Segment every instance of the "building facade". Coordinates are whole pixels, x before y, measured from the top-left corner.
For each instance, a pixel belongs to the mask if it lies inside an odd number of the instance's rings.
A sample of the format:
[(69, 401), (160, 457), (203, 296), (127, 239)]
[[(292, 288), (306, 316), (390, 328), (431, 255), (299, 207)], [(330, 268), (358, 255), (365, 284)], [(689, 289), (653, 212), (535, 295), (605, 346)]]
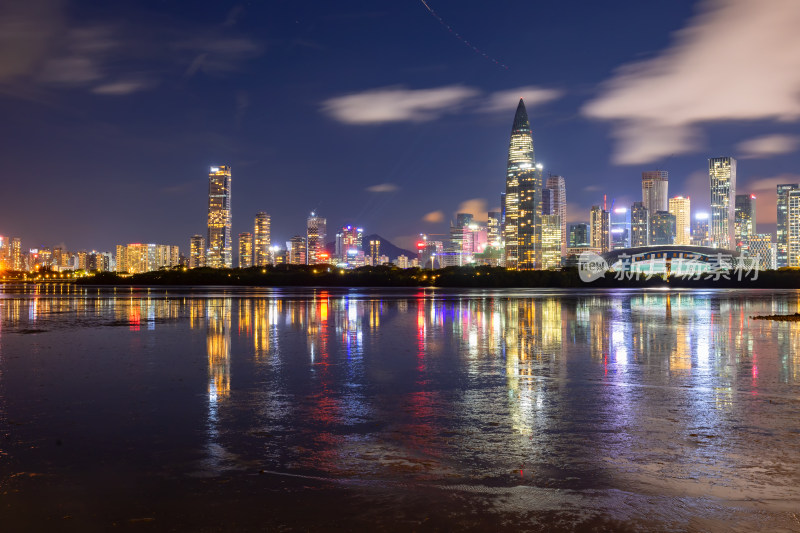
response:
[(311, 265), (321, 263), (327, 263), (328, 258), (322, 256), (325, 255), (325, 241), (327, 237), (327, 222), (325, 218), (317, 216), (313, 210), (307, 220), (307, 264)]
[(611, 250), (610, 229), (610, 213), (595, 204), (590, 211), (590, 217), (591, 247), (597, 249), (601, 250), (601, 254)]
[(211, 167), (209, 175), (208, 226), (206, 265), (213, 268), (232, 268), (231, 215), (231, 169), (228, 165), (218, 167)]
[(549, 176), (546, 182), (546, 188), (552, 191), (551, 196), (551, 214), (560, 216), (562, 249), (561, 251), (562, 257), (566, 257), (566, 253), (568, 237), (567, 230), (567, 205), (566, 186), (564, 177), (560, 176)]
[(306, 238), (297, 234), (291, 238), (287, 245), (287, 264), (302, 265), (307, 264), (306, 253)]
[(681, 245), (691, 245), (691, 205), (689, 197), (678, 196), (669, 199), (669, 212), (675, 216), (675, 233), (674, 244)]
[(248, 268), (253, 266), (253, 234), (249, 232), (243, 232), (238, 235), (239, 240), (238, 257), (238, 268)]
[(649, 245), (655, 246), (662, 245), (668, 245), (675, 244), (676, 224), (676, 216), (668, 211), (658, 211), (650, 217), (650, 234)]
[(652, 171), (646, 171), (642, 172), (642, 202), (651, 215), (658, 211), (668, 211), (668, 171), (656, 170)]
[(190, 243), (189, 268), (205, 267), (205, 253), (206, 249), (205, 242), (205, 238), (200, 235), (191, 236)]
[(562, 227), (559, 215), (542, 215), (542, 256), (541, 269), (555, 269), (561, 267), (562, 247), (561, 231)]
[(735, 204), (737, 161), (731, 157), (709, 158), (709, 172), (711, 196), (711, 213), (710, 234), (712, 246), (725, 249), (732, 249), (736, 246), (734, 233), (735, 225)]
[(795, 268), (800, 266), (800, 188), (799, 189), (791, 190), (787, 193), (787, 266)]
[(776, 241), (777, 249), (777, 264), (778, 268), (788, 266), (788, 260), (788, 192), (800, 189), (800, 184), (779, 184), (777, 187), (777, 237)]
[(736, 194), (735, 199), (734, 228), (735, 241), (737, 249), (741, 249), (743, 243), (748, 237), (757, 233), (756, 229), (756, 196), (752, 194)]
[(271, 216), (264, 212), (258, 212), (255, 217), (253, 239), (253, 261), (255, 266), (266, 266), (272, 264), (271, 257)]
[(649, 246), (650, 242), (650, 214), (643, 202), (634, 202), (631, 207), (631, 247)]

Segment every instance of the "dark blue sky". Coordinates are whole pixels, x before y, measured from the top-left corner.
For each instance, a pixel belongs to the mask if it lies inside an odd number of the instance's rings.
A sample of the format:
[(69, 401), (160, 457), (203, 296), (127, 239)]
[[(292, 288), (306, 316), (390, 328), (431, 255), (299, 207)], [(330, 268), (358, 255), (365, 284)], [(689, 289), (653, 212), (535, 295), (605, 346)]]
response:
[[(533, 128), (536, 156), (550, 172), (566, 177), (570, 221), (587, 220), (589, 207), (605, 194), (625, 204), (640, 199), (640, 171), (658, 168), (670, 171), (670, 195), (691, 194), (694, 207), (708, 205), (707, 157), (729, 155), (739, 158), (739, 191), (759, 194), (759, 230), (774, 231), (774, 184), (800, 180), (797, 121), (800, 116), (800, 2), (776, 0), (769, 10), (749, 0), (619, 2), (553, 1), (474, 2), (431, 0), (427, 3), (461, 38), (449, 30), (418, 1), (114, 2), (33, 1), (0, 7), (0, 114), (3, 118), (0, 234), (22, 237), (25, 248), (64, 243), (69, 249), (110, 249), (119, 242), (159, 242), (187, 247), (190, 235), (205, 232), (208, 166), (227, 163), (233, 167), (233, 232), (252, 231), (254, 213), (263, 209), (272, 215), (273, 241), (282, 242), (304, 230), (305, 216), (313, 209), (328, 219), (330, 237), (341, 224), (354, 223), (406, 247), (419, 232), (442, 233), (463, 202), (468, 209), (497, 208), (503, 188), (507, 146), (516, 101), (525, 95)], [(465, 45), (467, 40), (490, 58)]]

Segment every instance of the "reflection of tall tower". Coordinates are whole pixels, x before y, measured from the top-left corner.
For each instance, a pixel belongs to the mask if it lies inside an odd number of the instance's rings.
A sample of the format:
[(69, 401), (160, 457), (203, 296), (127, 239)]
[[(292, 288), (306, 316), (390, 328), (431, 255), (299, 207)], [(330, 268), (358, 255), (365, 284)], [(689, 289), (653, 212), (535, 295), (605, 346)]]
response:
[(232, 268), (231, 216), (231, 170), (229, 166), (221, 166), (219, 167), (211, 167), (209, 175), (208, 229), (206, 264), (213, 268)]
[(731, 157), (709, 158), (709, 171), (711, 195), (711, 225), (710, 229), (712, 245), (719, 248), (730, 249), (735, 247), (734, 234), (736, 177), (737, 171), (737, 161)]
[[(510, 140), (507, 164), (504, 223), (503, 231), (505, 243), (506, 268), (518, 269), (520, 265), (520, 243), (525, 246), (529, 256), (534, 251), (529, 248), (535, 245), (535, 222), (534, 217), (536, 208), (541, 209), (541, 178), (540, 174), (537, 185), (533, 143), (531, 128), (523, 100), (520, 99), (515, 115)], [(520, 235), (520, 228), (523, 228), (524, 235)], [(535, 257), (528, 257), (529, 262)]]
[(223, 299), (209, 299), (206, 304), (207, 328), (207, 350), (209, 374), (209, 387), (208, 391), (210, 401), (214, 403), (229, 396), (230, 392), (230, 339), (231, 317), (231, 298)]
[(264, 212), (258, 212), (255, 218), (253, 252), (255, 266), (265, 266), (270, 264), (270, 246), (271, 242), (270, 231), (270, 216)]

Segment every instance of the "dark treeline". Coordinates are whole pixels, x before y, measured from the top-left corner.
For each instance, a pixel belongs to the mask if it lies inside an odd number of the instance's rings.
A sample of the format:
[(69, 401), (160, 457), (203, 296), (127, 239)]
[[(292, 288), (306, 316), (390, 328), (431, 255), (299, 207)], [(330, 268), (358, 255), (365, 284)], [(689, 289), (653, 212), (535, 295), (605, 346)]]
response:
[(665, 278), (658, 276), (621, 279), (611, 271), (605, 277), (589, 283), (582, 281), (576, 268), (557, 271), (515, 271), (497, 267), (450, 267), (434, 270), (425, 270), (417, 268), (403, 269), (392, 266), (364, 267), (351, 270), (341, 270), (331, 266), (282, 265), (277, 267), (237, 269), (215, 269), (209, 268), (161, 270), (124, 277), (106, 272), (79, 279), (75, 283), (91, 285), (230, 285), (253, 286), (410, 287), (428, 286), (445, 287), (508, 288), (532, 287), (543, 288), (635, 288), (658, 287), (691, 288), (800, 288), (800, 270), (760, 271), (755, 280), (752, 273), (740, 280), (736, 273), (727, 274), (728, 279), (705, 273), (700, 279)]

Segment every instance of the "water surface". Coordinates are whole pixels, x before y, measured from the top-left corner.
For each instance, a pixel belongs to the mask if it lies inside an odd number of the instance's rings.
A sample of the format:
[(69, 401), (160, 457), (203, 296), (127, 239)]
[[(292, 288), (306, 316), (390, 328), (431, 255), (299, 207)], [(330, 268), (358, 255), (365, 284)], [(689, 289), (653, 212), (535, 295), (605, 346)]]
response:
[(268, 529), (347, 529), (642, 530), (800, 530), (800, 324), (751, 320), (752, 315), (797, 312), (800, 291), (602, 291), (378, 289), (101, 289), (54, 285), (0, 290), (0, 522), (26, 528), (195, 530)]

